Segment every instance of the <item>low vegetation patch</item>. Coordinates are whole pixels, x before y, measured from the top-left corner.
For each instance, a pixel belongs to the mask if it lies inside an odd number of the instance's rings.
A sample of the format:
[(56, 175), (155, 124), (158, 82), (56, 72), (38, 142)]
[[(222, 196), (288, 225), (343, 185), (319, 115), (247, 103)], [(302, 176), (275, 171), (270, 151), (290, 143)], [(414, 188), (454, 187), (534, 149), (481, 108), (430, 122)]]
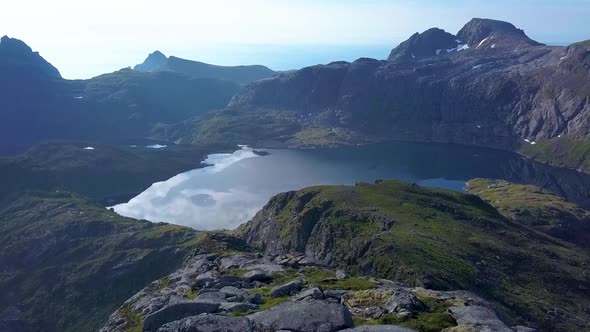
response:
[(586, 172), (590, 172), (590, 138), (576, 139), (572, 139), (565, 136), (550, 139), (545, 141), (535, 142), (535, 144), (530, 144), (526, 143), (521, 146), (520, 153), (533, 159), (553, 165), (563, 167), (575, 169)]
[(119, 314), (126, 320), (125, 332), (141, 332), (142, 330), (143, 317), (140, 313), (135, 311), (130, 305), (126, 305), (119, 309)]
[(389, 313), (382, 316), (377, 319), (369, 319), (354, 315), (353, 320), (356, 325), (399, 325), (411, 328), (418, 331), (429, 332), (437, 332), (449, 327), (457, 326), (457, 324), (453, 317), (446, 311), (453, 303), (438, 299), (429, 297), (419, 296), (419, 299), (430, 308), (430, 311), (417, 313), (415, 317), (400, 317), (394, 313)]

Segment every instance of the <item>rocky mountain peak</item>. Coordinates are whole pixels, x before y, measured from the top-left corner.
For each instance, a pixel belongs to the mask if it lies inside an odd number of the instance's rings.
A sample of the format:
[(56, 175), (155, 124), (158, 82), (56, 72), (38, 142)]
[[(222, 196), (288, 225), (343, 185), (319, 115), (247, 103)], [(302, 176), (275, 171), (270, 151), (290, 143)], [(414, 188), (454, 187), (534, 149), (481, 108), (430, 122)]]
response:
[(519, 29), (512, 24), (507, 22), (497, 20), (477, 18), (473, 18), (457, 33), (457, 38), (471, 46), (478, 45), (483, 41), (490, 37), (503, 39), (507, 39), (513, 42), (525, 43), (532, 46), (537, 46), (544, 45), (529, 38), (523, 30)]
[(144, 62), (135, 66), (134, 70), (140, 71), (144, 71), (149, 72), (157, 70), (167, 63), (168, 59), (162, 52), (156, 50), (148, 55)]
[(11, 38), (5, 35), (0, 40), (0, 73), (7, 77), (37, 77), (41, 76), (53, 78), (61, 78), (59, 71), (36, 52), (33, 52), (31, 48), (25, 43), (19, 39)]
[(31, 48), (25, 43), (20, 40), (8, 37), (7, 34), (0, 39), (0, 54), (9, 54), (7, 53), (15, 54), (19, 54), (25, 55), (31, 53), (33, 53)]
[(416, 33), (397, 47), (391, 51), (391, 52), (387, 60), (396, 62), (405, 61), (418, 58), (433, 56), (443, 51), (455, 48), (458, 44), (457, 38), (453, 35), (439, 28), (432, 28), (420, 33)]

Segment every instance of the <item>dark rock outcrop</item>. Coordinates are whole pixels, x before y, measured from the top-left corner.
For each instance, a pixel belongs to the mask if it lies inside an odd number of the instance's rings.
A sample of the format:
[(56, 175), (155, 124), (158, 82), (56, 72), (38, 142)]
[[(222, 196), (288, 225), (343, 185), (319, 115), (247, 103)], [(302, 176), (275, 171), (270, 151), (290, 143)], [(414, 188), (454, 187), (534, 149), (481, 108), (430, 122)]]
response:
[(436, 56), (442, 53), (446, 53), (450, 50), (457, 47), (459, 43), (456, 36), (437, 28), (432, 28), (421, 33), (416, 33), (397, 47), (392, 50), (388, 58), (388, 61), (395, 62), (406, 62), (413, 59)]

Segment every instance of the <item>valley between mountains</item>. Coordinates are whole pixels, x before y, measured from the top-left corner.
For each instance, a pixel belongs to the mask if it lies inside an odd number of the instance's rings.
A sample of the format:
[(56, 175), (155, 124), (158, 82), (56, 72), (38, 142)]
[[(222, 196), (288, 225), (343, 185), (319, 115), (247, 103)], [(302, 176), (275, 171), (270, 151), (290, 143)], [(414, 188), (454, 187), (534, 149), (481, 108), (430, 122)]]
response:
[(399, 331), (513, 331), (589, 331), (590, 327), (590, 213), (586, 200), (590, 195), (582, 173), (546, 171), (540, 164), (517, 163), (505, 166), (520, 174), (518, 182), (487, 178), (470, 178), (462, 192), (385, 179), (346, 185), (320, 185), (275, 194), (252, 218), (233, 230), (205, 231), (184, 226), (123, 217), (107, 207), (130, 200), (153, 184), (190, 170), (209, 166), (202, 163), (209, 154), (234, 151), (238, 143), (260, 148), (315, 149), (400, 141), (470, 145), (514, 152), (550, 165), (590, 173), (590, 41), (562, 47), (539, 44), (509, 22), (475, 18), (455, 34), (436, 28), (415, 34), (392, 50), (386, 60), (362, 58), (352, 62), (336, 62), (280, 73), (263, 66), (217, 66), (153, 52), (142, 64), (86, 80), (64, 80), (57, 69), (21, 41), (3, 36), (0, 43), (0, 153), (0, 279), (0, 331), (46, 332), (63, 331), (252, 331), (337, 331), (360, 332)]

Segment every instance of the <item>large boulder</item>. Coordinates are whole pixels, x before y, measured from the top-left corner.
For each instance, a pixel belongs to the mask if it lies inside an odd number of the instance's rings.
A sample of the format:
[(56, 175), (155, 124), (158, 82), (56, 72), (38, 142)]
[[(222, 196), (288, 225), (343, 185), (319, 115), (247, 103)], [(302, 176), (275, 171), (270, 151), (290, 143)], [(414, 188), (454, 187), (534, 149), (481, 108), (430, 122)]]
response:
[(163, 325), (167, 323), (182, 319), (186, 317), (198, 315), (204, 313), (212, 313), (217, 311), (220, 305), (219, 303), (203, 302), (183, 302), (177, 303), (168, 306), (145, 317), (143, 325), (143, 331), (156, 331)]
[(246, 312), (259, 309), (258, 308), (258, 306), (254, 304), (242, 302), (222, 302), (224, 303), (220, 303), (220, 310), (227, 312)]
[(337, 331), (354, 326), (351, 314), (345, 306), (334, 303), (327, 303), (323, 301), (316, 301), (294, 302), (289, 301), (278, 305), (268, 310), (250, 315), (248, 316), (256, 328), (265, 331), (271, 331), (284, 330), (304, 332), (326, 332)]
[[(458, 323), (458, 328), (462, 327), (465, 329), (470, 328), (470, 331), (477, 332), (485, 332), (489, 331), (500, 332), (512, 332), (512, 330), (501, 321), (492, 310), (482, 306), (454, 306), (448, 309), (450, 313)], [(456, 329), (462, 331), (464, 330)]]
[(232, 317), (208, 314), (201, 314), (201, 315), (189, 317), (166, 324), (159, 328), (156, 332), (216, 332), (220, 331), (229, 332), (247, 332), (252, 331), (251, 324), (247, 318), (241, 317)]
[(201, 274), (197, 276), (193, 285), (192, 286), (193, 289), (202, 288), (215, 281), (215, 280), (217, 276), (217, 272), (212, 271), (208, 271), (206, 272)]
[(227, 294), (220, 292), (205, 292), (207, 293), (202, 293), (197, 296), (195, 300), (197, 302), (208, 302), (215, 303), (226, 302)]
[(320, 288), (316, 287), (314, 287), (305, 290), (298, 294), (296, 298), (298, 300), (322, 300), (326, 297), (325, 296), (323, 292)]
[(255, 281), (264, 282), (269, 282), (273, 280), (273, 278), (271, 274), (265, 271), (259, 270), (253, 270), (244, 274), (244, 278), (251, 282)]
[(386, 305), (386, 309), (391, 313), (395, 312), (398, 313), (405, 312), (414, 313), (418, 311), (423, 311), (428, 310), (428, 307), (417, 298), (415, 294), (407, 290), (400, 289), (395, 291), (395, 292), (388, 301)]
[(304, 282), (300, 280), (296, 280), (273, 288), (270, 295), (273, 297), (279, 297), (288, 296), (298, 292), (303, 288)]
[(341, 330), (341, 332), (415, 332), (415, 330), (408, 328), (399, 326), (391, 325), (366, 325), (364, 326), (360, 326), (353, 328), (349, 329)]

